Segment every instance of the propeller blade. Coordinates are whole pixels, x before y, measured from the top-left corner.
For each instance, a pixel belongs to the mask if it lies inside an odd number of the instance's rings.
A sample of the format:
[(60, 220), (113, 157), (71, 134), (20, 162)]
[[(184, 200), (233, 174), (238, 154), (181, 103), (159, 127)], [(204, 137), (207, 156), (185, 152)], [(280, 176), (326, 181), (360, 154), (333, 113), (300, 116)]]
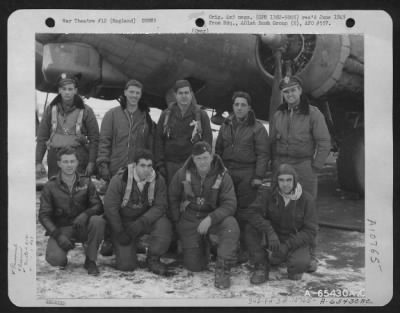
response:
[(277, 50), (274, 55), (275, 61), (274, 59), (275, 63), (274, 78), (272, 88), (272, 92), (269, 111), (269, 117), (270, 123), (271, 125), (273, 115), (276, 111), (278, 107), (281, 103), (282, 102), (282, 98), (281, 93), (279, 88), (279, 84), (282, 78), (282, 67), (281, 63), (282, 53), (280, 50)]

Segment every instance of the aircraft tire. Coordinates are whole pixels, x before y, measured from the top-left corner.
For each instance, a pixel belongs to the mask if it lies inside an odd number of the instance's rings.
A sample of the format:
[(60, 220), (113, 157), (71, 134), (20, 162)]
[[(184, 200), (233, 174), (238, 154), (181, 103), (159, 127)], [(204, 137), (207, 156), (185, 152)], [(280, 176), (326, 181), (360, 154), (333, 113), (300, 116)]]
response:
[(339, 156), (337, 160), (337, 171), (339, 183), (342, 189), (346, 191), (356, 192), (363, 196), (365, 189), (365, 154), (364, 133), (364, 129), (360, 127), (356, 129), (342, 141), (339, 152)]

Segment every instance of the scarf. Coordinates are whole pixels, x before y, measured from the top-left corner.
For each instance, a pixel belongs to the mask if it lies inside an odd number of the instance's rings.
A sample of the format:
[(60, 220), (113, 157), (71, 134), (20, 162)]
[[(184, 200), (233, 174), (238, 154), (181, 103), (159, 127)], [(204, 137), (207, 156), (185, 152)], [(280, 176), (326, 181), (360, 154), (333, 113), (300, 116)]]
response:
[(279, 193), (282, 197), (284, 201), (285, 205), (285, 207), (288, 205), (291, 200), (295, 201), (299, 199), (302, 194), (302, 188), (300, 184), (301, 183), (297, 183), (296, 187), (292, 193), (288, 194), (284, 194), (279, 191)]
[(137, 174), (136, 168), (135, 166), (133, 174), (139, 190), (142, 192), (146, 183), (150, 183), (154, 181), (156, 177), (156, 175), (154, 169), (152, 171), (148, 178), (144, 180), (140, 180), (139, 176)]

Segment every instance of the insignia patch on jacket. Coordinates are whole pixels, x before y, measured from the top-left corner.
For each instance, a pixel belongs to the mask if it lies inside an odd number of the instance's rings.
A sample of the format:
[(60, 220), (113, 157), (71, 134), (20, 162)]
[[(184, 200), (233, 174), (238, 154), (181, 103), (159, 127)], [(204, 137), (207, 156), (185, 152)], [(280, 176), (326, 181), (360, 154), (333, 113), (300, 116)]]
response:
[(202, 197), (196, 197), (196, 204), (200, 206), (204, 205), (205, 201), (206, 200)]

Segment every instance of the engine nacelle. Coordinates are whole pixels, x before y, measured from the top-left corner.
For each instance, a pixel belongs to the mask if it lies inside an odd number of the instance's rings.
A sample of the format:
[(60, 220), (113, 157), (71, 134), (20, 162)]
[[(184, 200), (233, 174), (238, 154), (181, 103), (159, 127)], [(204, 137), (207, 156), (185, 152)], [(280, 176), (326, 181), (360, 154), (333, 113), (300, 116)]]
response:
[[(88, 96), (100, 95), (104, 90), (110, 90), (117, 89), (117, 92), (109, 92), (106, 94), (111, 95), (105, 98), (115, 98), (115, 95), (119, 94), (121, 90), (128, 77), (112, 66), (105, 60), (101, 56), (92, 46), (81, 43), (50, 43), (43, 46), (42, 61), (42, 66), (41, 71), (43, 75), (43, 80), (39, 85), (39, 90), (57, 92), (57, 81), (61, 73), (67, 73), (71, 75), (75, 75), (79, 74), (80, 78), (78, 86), (80, 94)], [(37, 59), (41, 56), (36, 55)], [(37, 65), (40, 61), (36, 61)]]
[(331, 95), (340, 91), (347, 91), (362, 96), (363, 92), (363, 76), (364, 72), (363, 39), (362, 35), (337, 35), (329, 34), (325, 35), (305, 34), (296, 34), (292, 35), (288, 34), (270, 34), (259, 37), (256, 53), (257, 62), (267, 81), (270, 85), (272, 84), (274, 69), (274, 52), (278, 49), (282, 49), (283, 71), (283, 77), (289, 70), (292, 75), (296, 74), (303, 80), (303, 90), (314, 98), (318, 98)]

